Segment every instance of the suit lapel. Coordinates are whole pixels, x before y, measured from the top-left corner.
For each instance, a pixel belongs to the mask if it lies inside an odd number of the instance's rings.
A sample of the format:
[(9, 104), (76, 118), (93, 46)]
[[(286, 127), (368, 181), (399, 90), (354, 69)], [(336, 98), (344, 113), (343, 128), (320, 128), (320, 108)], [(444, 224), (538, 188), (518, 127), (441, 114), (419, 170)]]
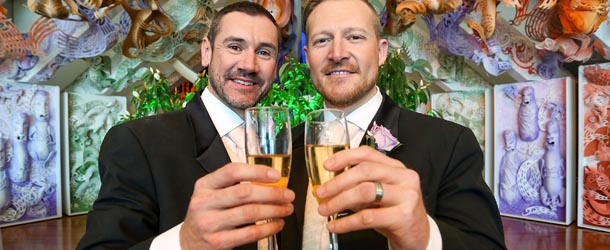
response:
[[(383, 126), (388, 129), (389, 129), (392, 134), (396, 137), (398, 136), (398, 119), (400, 112), (400, 108), (384, 93), (382, 93), (383, 100), (380, 107), (374, 117), (371, 121), (368, 126), (367, 131), (370, 131), (374, 122), (376, 122), (378, 126)], [(360, 145), (366, 145), (366, 134), (360, 143)]]
[(222, 141), (217, 131), (212, 122), (208, 112), (203, 103), (200, 97), (201, 91), (187, 104), (186, 109), (192, 128), (194, 135), (195, 151), (193, 154), (203, 169), (210, 173), (230, 162), (230, 159)]
[[(213, 172), (223, 166), (230, 162), (230, 159), (223, 142), (217, 131), (201, 98), (201, 91), (199, 91), (197, 95), (187, 104), (186, 109), (194, 136), (195, 151), (192, 153), (203, 169), (209, 173)], [(237, 250), (256, 250), (257, 246), (256, 242), (252, 243), (235, 248)]]
[(294, 210), (293, 214), (285, 218), (285, 225), (280, 234), (280, 238), (281, 242), (280, 249), (301, 249), (302, 237), (302, 232), (304, 220), (305, 200), (306, 202), (307, 190), (309, 181), (307, 171), (305, 164), (304, 143), (304, 124), (302, 124), (292, 129), (293, 142), (292, 161), (292, 167), (288, 184), (288, 188), (294, 191), (296, 196), (293, 202)]

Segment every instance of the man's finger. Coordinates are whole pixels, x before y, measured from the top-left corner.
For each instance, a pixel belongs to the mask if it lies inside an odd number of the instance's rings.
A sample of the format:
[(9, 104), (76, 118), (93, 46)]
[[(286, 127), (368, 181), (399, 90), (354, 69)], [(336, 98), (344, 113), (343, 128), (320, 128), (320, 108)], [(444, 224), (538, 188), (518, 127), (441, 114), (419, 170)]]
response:
[(325, 168), (331, 171), (336, 171), (344, 168), (347, 166), (353, 166), (363, 162), (369, 162), (381, 164), (396, 167), (405, 167), (401, 162), (386, 155), (370, 147), (366, 146), (361, 146), (357, 148), (339, 151), (329, 158), (324, 164)]
[(198, 197), (192, 199), (191, 203), (195, 201), (208, 209), (222, 209), (236, 207), (241, 205), (253, 203), (274, 204), (284, 204), (292, 202), (294, 200), (295, 196), (294, 192), (290, 189), (271, 186), (267, 186), (249, 183), (242, 183), (218, 190), (205, 190), (198, 193)]
[(199, 189), (218, 189), (228, 187), (240, 182), (248, 181), (267, 182), (278, 182), (281, 176), (276, 170), (263, 165), (253, 165), (242, 163), (230, 163), (212, 173), (209, 174), (199, 179), (195, 185), (195, 192)]
[(266, 223), (248, 226), (220, 232), (204, 237), (204, 240), (211, 249), (230, 249), (260, 240), (275, 234), (282, 230), (284, 225), (284, 221), (280, 219), (276, 219)]

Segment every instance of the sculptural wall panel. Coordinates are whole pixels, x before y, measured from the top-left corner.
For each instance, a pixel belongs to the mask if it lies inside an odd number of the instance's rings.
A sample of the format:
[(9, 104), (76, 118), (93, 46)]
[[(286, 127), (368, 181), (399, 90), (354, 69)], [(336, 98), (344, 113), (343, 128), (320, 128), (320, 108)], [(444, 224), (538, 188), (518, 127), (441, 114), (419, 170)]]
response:
[(0, 158), (0, 227), (53, 218), (61, 216), (61, 193), (59, 125), (59, 87), (17, 83), (0, 83)]
[(91, 210), (93, 203), (97, 197), (101, 185), (98, 167), (99, 148), (106, 133), (119, 119), (126, 110), (126, 98), (121, 96), (104, 96), (63, 92), (62, 99), (63, 116), (62, 120), (63, 166), (64, 212), (69, 215), (85, 213)]
[(495, 195), (502, 215), (568, 225), (574, 220), (575, 165), (575, 150), (573, 134), (574, 128), (574, 86), (570, 78), (561, 78), (535, 82), (527, 82), (494, 86), (494, 145)]
[(461, 91), (442, 93), (438, 93), (432, 94), (431, 98), (432, 110), (442, 118), (465, 126), (471, 129), (475, 135), (485, 155), (485, 166), (483, 174), (486, 183), (493, 189), (492, 181), (493, 179), (493, 168), (491, 150), (492, 146), (489, 142), (490, 131), (491, 93), (491, 89), (486, 90), (472, 91)]
[(579, 124), (578, 128), (579, 134), (579, 165), (578, 194), (577, 198), (578, 226), (601, 230), (610, 232), (610, 208), (609, 204), (610, 194), (610, 183), (609, 179), (610, 173), (610, 122), (608, 118), (608, 110), (610, 106), (610, 64), (582, 66), (579, 69)]

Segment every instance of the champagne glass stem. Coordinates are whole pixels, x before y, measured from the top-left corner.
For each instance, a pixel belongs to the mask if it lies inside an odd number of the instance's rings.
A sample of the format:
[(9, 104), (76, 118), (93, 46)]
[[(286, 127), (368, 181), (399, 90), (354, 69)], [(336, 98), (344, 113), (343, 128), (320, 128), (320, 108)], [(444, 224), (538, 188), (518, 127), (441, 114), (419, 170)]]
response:
[(267, 237), (268, 243), (268, 250), (277, 250), (276, 245), (276, 240), (275, 235), (274, 235)]
[[(267, 238), (267, 250), (278, 250), (276, 238), (276, 235), (274, 234), (268, 237)], [(266, 221), (267, 223), (271, 222), (271, 219), (267, 219)]]
[[(332, 250), (338, 250), (338, 241), (337, 234), (335, 233), (329, 232), (329, 244), (330, 242), (329, 249)], [(334, 214), (330, 216), (328, 216), (328, 222), (334, 221), (336, 219), (337, 215), (338, 214)]]

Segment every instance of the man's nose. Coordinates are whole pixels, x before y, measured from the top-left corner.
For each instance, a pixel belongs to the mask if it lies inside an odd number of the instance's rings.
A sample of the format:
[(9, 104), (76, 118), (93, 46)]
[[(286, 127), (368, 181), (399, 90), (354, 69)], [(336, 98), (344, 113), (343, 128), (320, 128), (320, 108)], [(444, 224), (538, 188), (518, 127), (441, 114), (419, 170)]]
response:
[(332, 45), (332, 49), (330, 53), (329, 52), (330, 59), (336, 63), (340, 63), (344, 60), (346, 60), (349, 56), (349, 54), (346, 49), (344, 45), (344, 42), (340, 39), (334, 39)]
[(248, 73), (257, 73), (258, 71), (257, 56), (255, 51), (246, 51), (239, 65), (240, 65), (240, 69)]

